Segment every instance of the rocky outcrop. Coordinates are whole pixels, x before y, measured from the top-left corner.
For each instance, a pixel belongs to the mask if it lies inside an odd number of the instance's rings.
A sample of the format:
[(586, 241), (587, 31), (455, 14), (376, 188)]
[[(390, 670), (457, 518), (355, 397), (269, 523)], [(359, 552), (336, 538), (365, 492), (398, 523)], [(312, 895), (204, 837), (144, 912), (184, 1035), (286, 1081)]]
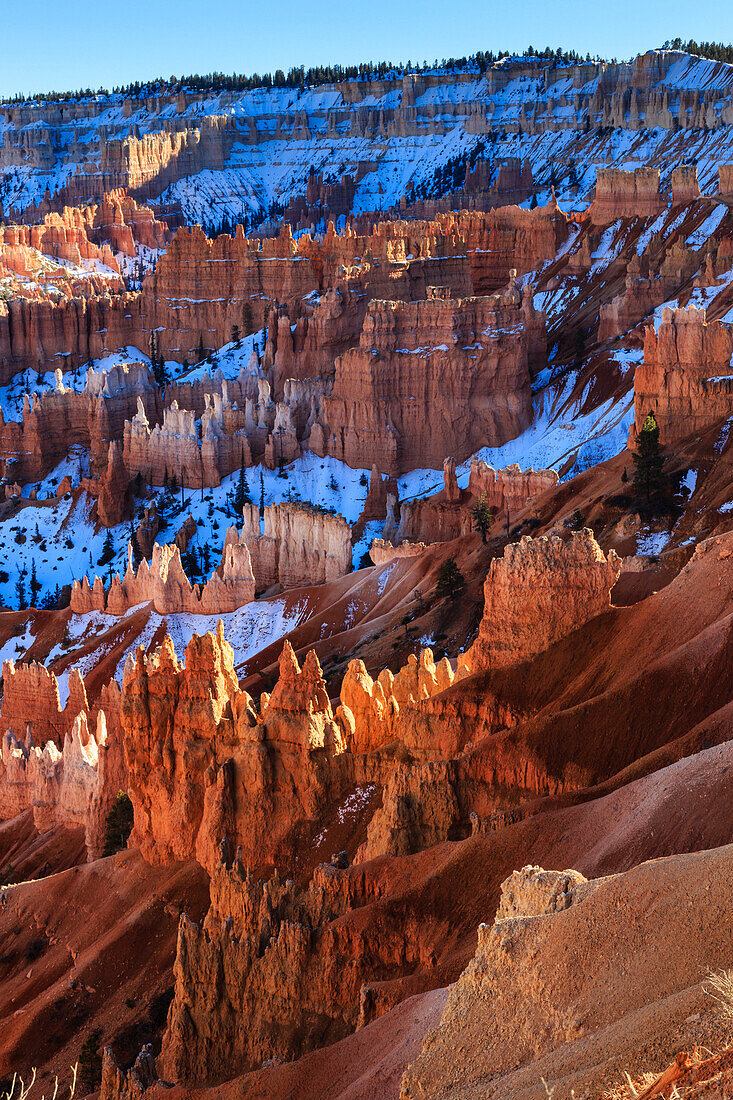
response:
[(0, 709), (0, 729), (29, 744), (44, 745), (51, 740), (59, 750), (70, 733), (75, 718), (83, 710), (88, 710), (89, 706), (84, 682), (77, 669), (70, 669), (68, 680), (68, 697), (62, 707), (58, 680), (55, 674), (36, 662), (16, 665), (13, 660), (4, 661), (2, 671), (3, 693)]
[[(504, 897), (494, 922), (479, 925), (476, 954), (452, 989), (438, 1026), (425, 1037), (422, 1052), (403, 1075), (400, 1100), (444, 1100), (458, 1093), (473, 1100), (484, 1095), (489, 1074), (496, 1094), (516, 1098), (535, 1086), (539, 1065), (554, 1051), (553, 1080), (575, 1094), (606, 1095), (640, 1046), (640, 1027), (652, 1046), (663, 1026), (678, 1031), (681, 1017), (700, 1012), (704, 1004), (702, 982), (708, 974), (711, 955), (724, 967), (731, 966), (730, 946), (720, 922), (713, 918), (731, 886), (731, 849), (725, 848), (646, 862), (621, 874), (586, 882), (576, 873), (526, 869), (521, 874), (536, 883), (545, 876), (568, 880), (571, 904), (554, 906), (550, 890), (549, 905), (507, 906)], [(603, 1067), (584, 1056), (589, 1036), (607, 1052)], [(629, 915), (642, 911), (655, 914), (652, 920), (630, 922)], [(471, 1059), (456, 1061), (456, 1049), (471, 1050)], [(589, 976), (603, 972), (602, 983)]]
[(449, 192), (443, 197), (416, 201), (412, 194), (400, 201), (400, 209), (406, 211), (413, 217), (428, 218), (453, 210), (475, 210), (488, 211), (498, 207), (506, 207), (525, 202), (535, 191), (530, 161), (511, 156), (497, 165), (494, 160), (479, 159), (473, 168), (467, 164), (463, 187)]
[(518, 664), (528, 660), (611, 607), (610, 592), (620, 573), (621, 561), (612, 549), (606, 557), (591, 533), (587, 528), (571, 535), (566, 543), (556, 536), (533, 539), (525, 535), (518, 543), (507, 546), (502, 557), (492, 560), (484, 586), (484, 610), (477, 640), (461, 662), (472, 671), (485, 668), (497, 669)]
[(686, 205), (700, 198), (700, 190), (697, 173), (697, 165), (682, 165), (672, 170), (671, 178), (672, 206)]
[[(83, 390), (78, 392), (64, 385), (60, 367), (56, 372), (56, 383), (54, 391), (24, 396), (22, 421), (5, 421), (0, 411), (0, 470), (25, 482), (41, 480), (67, 455), (70, 446), (79, 445), (89, 449), (91, 480), (84, 486), (96, 495), (102, 490), (93, 482), (107, 471), (108, 485), (124, 497), (118, 455), (110, 453), (110, 444), (122, 442), (126, 421), (142, 408), (146, 416), (156, 419), (162, 399), (145, 364), (131, 362), (97, 372), (90, 368), (87, 372)], [(111, 497), (106, 497), (102, 507), (103, 514), (112, 515), (119, 506)]]
[[(394, 538), (395, 544), (444, 542), (470, 534), (475, 528), (473, 509), (477, 501), (483, 500), (501, 523), (505, 523), (507, 515), (513, 516), (528, 505), (534, 498), (558, 485), (558, 474), (553, 470), (523, 470), (516, 464), (496, 471), (480, 459), (472, 457), (468, 489), (463, 491), (458, 487), (454, 459), (446, 459), (444, 463), (444, 489), (432, 497), (402, 503), (400, 507), (400, 521)], [(383, 548), (376, 551), (383, 559)]]
[(428, 547), (426, 543), (403, 543), (396, 547), (386, 539), (374, 539), (369, 552), (372, 561), (375, 566), (380, 566), (393, 560), (412, 557), (421, 555)]
[(511, 516), (522, 509), (535, 498), (557, 486), (559, 479), (557, 472), (551, 469), (535, 470), (531, 468), (523, 471), (516, 463), (497, 471), (479, 459), (473, 458), (471, 464), (468, 491), (476, 499), (485, 497), (487, 505), (504, 518), (508, 509)]
[(623, 293), (600, 306), (598, 337), (600, 343), (633, 330), (658, 306), (676, 294), (680, 286), (696, 272), (700, 265), (699, 252), (686, 249), (679, 240), (662, 256), (655, 258), (633, 256), (628, 266)]
[(665, 309), (657, 332), (652, 325), (646, 329), (643, 363), (637, 368), (634, 381), (635, 422), (630, 434), (630, 441), (632, 445), (648, 414), (653, 412), (659, 426), (661, 445), (669, 446), (692, 434), (699, 434), (717, 422), (733, 415), (733, 338), (730, 327), (719, 322), (708, 322), (705, 311), (691, 306), (686, 309)]
[(514, 872), (501, 884), (501, 894), (495, 921), (510, 920), (562, 912), (587, 896), (595, 887), (582, 874), (573, 870), (558, 871), (554, 870), (547, 871), (538, 866), (528, 865)]
[(112, 442), (109, 447), (107, 468), (98, 482), (97, 515), (100, 523), (106, 527), (112, 527), (118, 525), (125, 517), (127, 510), (127, 503), (126, 498), (129, 481), (124, 465), (120, 443)]
[(544, 317), (534, 311), (531, 295), (523, 297), (514, 286), (502, 295), (454, 300), (440, 297), (412, 303), (371, 301), (358, 346), (337, 359), (333, 392), (321, 402), (320, 421), (310, 431), (310, 448), (320, 455), (329, 454), (356, 467), (376, 463), (383, 472), (395, 473), (425, 465), (441, 466), (446, 451), (462, 458), (485, 445), (498, 445), (520, 433), (528, 423), (531, 404), (529, 385), (530, 369), (544, 336)]
[(589, 209), (589, 216), (594, 225), (608, 225), (617, 219), (637, 217), (644, 218), (656, 216), (665, 208), (665, 202), (660, 193), (660, 174), (658, 168), (647, 166), (628, 171), (614, 168), (599, 168), (597, 173), (596, 196)]
[(260, 520), (258, 508), (253, 504), (244, 505), (244, 522), (240, 534), (233, 528), (227, 532), (227, 543), (247, 545), (257, 586), (260, 590), (276, 583), (286, 587), (321, 584), (349, 573), (352, 565), (352, 529), (340, 515), (334, 515), (312, 505), (284, 502), (264, 507), (264, 533), (260, 534)]
[(370, 473), (368, 490), (363, 509), (356, 523), (352, 529), (352, 542), (357, 542), (361, 537), (367, 523), (375, 520), (380, 521), (386, 519), (388, 490), (387, 483), (383, 479), (377, 467), (373, 466)]
[(305, 886), (276, 874), (263, 881), (249, 872), (242, 852), (233, 857), (225, 853), (211, 874), (211, 907), (201, 925), (181, 917), (175, 972), (176, 984), (160, 1061), (163, 1076), (186, 1082), (215, 1081), (273, 1058), (290, 1060), (317, 1046), (334, 1042), (387, 1011), (400, 998), (398, 983), (381, 980), (383, 975), (411, 974), (417, 967), (434, 967), (434, 957), (417, 912), (406, 914), (401, 922), (379, 917), (377, 907), (384, 887), (378, 875), (320, 864)]
[(733, 164), (718, 164), (718, 189), (720, 197), (728, 197), (733, 196)]
[[(418, 656), (411, 654), (406, 665), (395, 674), (388, 669), (383, 670), (376, 679), (372, 679), (362, 661), (357, 659), (350, 662), (342, 683), (340, 695), (342, 706), (346, 707), (353, 717), (353, 751), (364, 753), (380, 748), (394, 740), (403, 740), (405, 735), (404, 723), (400, 721), (401, 708), (414, 706), (417, 701), (427, 699), (449, 688), (455, 679), (454, 669), (447, 657), (443, 657), (436, 665), (431, 648), (424, 648)], [(416, 753), (420, 753), (420, 747), (414, 746)]]
[(234, 410), (228, 403), (225, 409), (222, 400), (208, 406), (202, 419), (200, 438), (194, 411), (179, 408), (176, 399), (164, 409), (162, 424), (150, 427), (144, 407), (140, 403), (135, 416), (124, 426), (123, 461), (129, 477), (140, 476), (151, 485), (163, 485), (168, 477), (175, 477), (179, 484), (187, 488), (218, 487), (222, 478), (241, 466), (253, 464), (246, 422), (246, 410)]
[[(96, 733), (90, 730), (91, 719), (81, 678), (76, 670), (72, 670), (69, 699), (63, 712), (59, 711), (60, 725), (67, 725), (60, 750), (53, 717), (38, 720), (33, 703), (28, 705), (25, 737), (18, 734), (7, 724), (13, 714), (2, 715), (4, 732), (0, 754), (0, 818), (6, 820), (32, 808), (34, 824), (40, 834), (58, 825), (84, 829), (88, 860), (99, 859), (104, 845), (106, 820), (118, 793), (127, 788), (127, 774), (124, 762), (119, 724), (120, 692), (114, 683), (104, 690), (96, 708)], [(32, 677), (38, 680), (39, 666), (22, 666), (16, 670), (12, 662), (5, 662), (4, 681), (11, 693), (10, 703), (14, 710), (20, 693), (18, 681)], [(42, 669), (46, 679), (55, 689), (58, 704), (58, 688), (55, 676)], [(44, 740), (47, 731), (56, 735)]]
[(142, 603), (151, 603), (158, 613), (225, 614), (252, 601), (255, 595), (255, 580), (246, 543), (230, 542), (225, 545), (220, 564), (203, 586), (191, 585), (181, 563), (180, 550), (177, 545), (154, 544), (151, 563), (143, 559), (135, 573), (133, 565), (132, 547), (128, 545), (128, 563), (124, 576), (114, 575), (108, 593), (98, 575), (91, 586), (86, 577), (73, 583), (71, 594), (71, 610), (78, 614), (100, 609), (114, 615), (124, 615), (130, 608)]
[(330, 800), (353, 781), (353, 768), (343, 750), (351, 733), (347, 714), (333, 713), (315, 653), (309, 653), (302, 670), (287, 642), (280, 659), (280, 680), (258, 714), (249, 695), (238, 688), (232, 653), (220, 622), (217, 634), (194, 635), (187, 648), (184, 666), (179, 665), (169, 637), (157, 652), (146, 659), (141, 648), (129, 662), (123, 680), (122, 723), (135, 819), (133, 839), (149, 861), (160, 862), (194, 857), (211, 872), (217, 866), (219, 843), (226, 837), (232, 850), (240, 846), (245, 865), (271, 864), (316, 825)]

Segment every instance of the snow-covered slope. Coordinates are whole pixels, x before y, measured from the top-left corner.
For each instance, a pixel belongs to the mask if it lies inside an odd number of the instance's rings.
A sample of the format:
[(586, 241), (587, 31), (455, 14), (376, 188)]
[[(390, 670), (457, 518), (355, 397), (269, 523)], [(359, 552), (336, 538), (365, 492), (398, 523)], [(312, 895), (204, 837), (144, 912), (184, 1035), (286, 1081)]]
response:
[[(309, 172), (322, 172), (325, 181), (337, 182), (345, 172), (357, 179), (354, 211), (393, 207), (412, 187), (430, 180), (438, 167), (480, 146), (483, 156), (498, 162), (510, 156), (529, 160), (540, 196), (554, 184), (562, 201), (582, 201), (594, 185), (597, 166), (659, 164), (665, 179), (676, 164), (696, 162), (703, 189), (715, 190), (717, 163), (733, 160), (733, 67), (680, 53), (654, 51), (629, 64), (589, 63), (570, 67), (524, 58), (498, 63), (484, 73), (431, 71), (378, 82), (355, 81), (309, 89), (263, 88), (245, 92), (187, 93), (135, 100), (112, 95), (77, 104), (29, 103), (7, 109), (0, 119), (0, 200), (5, 210), (20, 211), (75, 183), (72, 177), (89, 173), (95, 164), (117, 167), (103, 151), (110, 139), (144, 143), (167, 131), (206, 133), (197, 144), (192, 173), (163, 149), (159, 169), (140, 178), (130, 175), (129, 184), (164, 207), (179, 206), (186, 221), (215, 225), (264, 215), (271, 206), (304, 194)], [(128, 182), (121, 164), (118, 183)], [(31, 156), (21, 154), (32, 138)]]

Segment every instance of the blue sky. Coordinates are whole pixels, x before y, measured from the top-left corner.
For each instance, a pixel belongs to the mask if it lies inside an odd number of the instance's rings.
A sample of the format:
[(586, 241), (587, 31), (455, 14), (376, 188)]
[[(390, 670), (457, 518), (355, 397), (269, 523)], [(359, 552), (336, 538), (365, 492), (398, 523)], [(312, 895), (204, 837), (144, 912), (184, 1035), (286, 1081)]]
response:
[(6, 0), (2, 7), (3, 57), (0, 69), (0, 95), (116, 84), (174, 74), (212, 71), (264, 72), (300, 64), (351, 63), (370, 60), (413, 61), (471, 54), (478, 49), (522, 50), (527, 46), (559, 46), (611, 57), (629, 57), (679, 35), (684, 39), (733, 42), (733, 6), (720, 0), (694, 4), (686, 0), (500, 0), (455, 0), (451, 2), (404, 0), (310, 0), (270, 2), (243, 0), (32, 0)]

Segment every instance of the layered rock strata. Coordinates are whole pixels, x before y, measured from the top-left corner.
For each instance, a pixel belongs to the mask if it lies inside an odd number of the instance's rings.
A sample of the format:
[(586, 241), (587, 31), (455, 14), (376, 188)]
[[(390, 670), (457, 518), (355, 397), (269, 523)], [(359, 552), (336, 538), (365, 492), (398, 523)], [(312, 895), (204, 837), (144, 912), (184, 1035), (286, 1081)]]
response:
[(666, 204), (660, 193), (660, 177), (659, 168), (649, 167), (636, 168), (632, 172), (614, 168), (599, 168), (597, 173), (596, 196), (589, 210), (589, 215), (592, 222), (598, 225), (608, 225), (617, 219), (637, 217), (644, 218), (656, 216), (665, 208)]
[(501, 296), (454, 300), (438, 297), (411, 304), (371, 301), (358, 346), (337, 359), (333, 392), (321, 402), (320, 422), (311, 429), (310, 446), (318, 455), (330, 455), (357, 467), (376, 463), (383, 472), (395, 473), (425, 465), (441, 466), (446, 450), (463, 459), (483, 445), (498, 445), (520, 433), (529, 423), (531, 399), (529, 382), (531, 367), (536, 364), (544, 335), (544, 317), (534, 311), (531, 299), (512, 286)]
[(473, 671), (483, 668), (497, 669), (519, 664), (546, 650), (557, 641), (610, 608), (610, 593), (620, 574), (621, 562), (614, 550), (604, 554), (587, 527), (564, 542), (556, 536), (533, 539), (527, 536), (506, 548), (503, 557), (492, 560), (484, 586), (484, 609), (477, 640), (465, 658), (466, 666)]
[(244, 864), (261, 866), (288, 854), (292, 859), (294, 842), (314, 828), (332, 800), (354, 785), (352, 757), (340, 763), (350, 731), (348, 717), (332, 710), (315, 652), (310, 651), (301, 669), (288, 642), (280, 658), (280, 677), (270, 697), (263, 696), (260, 714), (247, 693), (239, 690), (232, 655), (220, 622), (218, 633), (193, 637), (186, 650), (185, 666), (180, 666), (168, 637), (158, 652), (146, 659), (141, 648), (128, 664), (123, 681), (122, 725), (135, 819), (132, 843), (138, 844), (147, 859), (156, 862), (196, 857), (212, 873), (218, 863), (219, 843), (225, 838), (232, 850), (241, 847)]
[(115, 575), (107, 592), (101, 577), (97, 576), (91, 586), (86, 577), (73, 583), (71, 594), (71, 608), (74, 613), (83, 614), (92, 610), (105, 611), (114, 615), (123, 615), (132, 607), (142, 603), (151, 603), (157, 613), (224, 614), (253, 601), (255, 594), (255, 580), (247, 544), (236, 541), (225, 545), (220, 564), (203, 586), (191, 584), (182, 567), (179, 545), (162, 545), (154, 542), (151, 562), (143, 559), (135, 572), (133, 564), (132, 548), (128, 546), (128, 563), (124, 576)]
[(342, 516), (329, 513), (311, 505), (284, 502), (264, 507), (264, 533), (261, 529), (259, 511), (255, 505), (245, 504), (243, 512), (243, 525), (239, 533), (232, 527), (226, 534), (227, 545), (247, 545), (258, 590), (276, 584), (289, 587), (326, 583), (350, 572), (352, 564), (352, 529)]
[[(393, 538), (393, 546), (401, 546), (405, 543), (427, 543), (447, 541), (470, 534), (475, 528), (473, 509), (477, 501), (483, 500), (500, 522), (506, 523), (507, 514), (511, 517), (531, 503), (534, 498), (558, 485), (558, 474), (553, 470), (523, 470), (516, 464), (496, 471), (480, 459), (472, 457), (468, 490), (459, 490), (454, 459), (444, 461), (444, 489), (434, 496), (401, 503), (399, 524)], [(382, 540), (377, 540), (376, 553), (382, 557), (386, 548), (381, 545)]]
[(5, 476), (17, 478), (24, 482), (41, 480), (66, 456), (71, 445), (79, 445), (89, 450), (91, 473), (95, 479), (101, 476), (110, 462), (110, 443), (122, 441), (126, 422), (140, 409), (152, 419), (157, 419), (162, 404), (161, 397), (146, 365), (141, 362), (118, 365), (96, 373), (91, 367), (87, 372), (83, 389), (78, 392), (64, 384), (61, 369), (56, 370), (56, 386), (52, 392), (25, 394), (21, 421), (5, 421), (0, 410), (0, 470), (4, 470)]
[(649, 412), (653, 412), (659, 426), (661, 445), (669, 446), (692, 434), (700, 434), (717, 422), (725, 420), (733, 414), (733, 335), (729, 326), (718, 322), (708, 322), (705, 311), (691, 306), (685, 309), (664, 309), (658, 332), (652, 325), (646, 329), (643, 361), (637, 369), (634, 381), (634, 398), (635, 420), (630, 436), (632, 444)]
[(102, 854), (107, 817), (119, 792), (127, 789), (127, 773), (124, 761), (120, 723), (121, 694), (114, 680), (103, 689), (93, 708), (89, 706), (83, 680), (75, 668), (69, 674), (69, 694), (65, 707), (60, 706), (58, 681), (55, 675), (37, 664), (16, 666), (10, 660), (3, 667), (4, 694), (0, 722), (3, 732), (0, 754), (0, 819), (7, 820), (31, 808), (36, 829), (42, 834), (58, 825), (84, 829), (88, 860), (94, 860)]

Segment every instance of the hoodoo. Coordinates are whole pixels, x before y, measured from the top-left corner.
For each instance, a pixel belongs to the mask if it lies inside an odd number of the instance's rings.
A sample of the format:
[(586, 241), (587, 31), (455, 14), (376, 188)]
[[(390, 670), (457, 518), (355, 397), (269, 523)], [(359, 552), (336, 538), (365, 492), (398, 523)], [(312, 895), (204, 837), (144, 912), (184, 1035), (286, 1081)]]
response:
[[(242, 43), (251, 73), (140, 78), (129, 50), (95, 92), (89, 58), (104, 67), (116, 36), (107, 11), (40, 13), (37, 6), (11, 13), (0, 114), (0, 1094), (8, 1100), (78, 1097), (122, 1100), (527, 1100), (724, 1099), (732, 1090), (733, 962), (729, 916), (733, 865), (733, 45), (678, 40), (650, 51), (640, 18), (588, 49), (639, 55), (621, 63), (555, 47), (510, 55), (489, 39), (439, 62), (353, 64), (321, 55), (329, 35), (318, 12), (279, 21), (268, 41), (318, 48), (321, 65), (263, 73), (257, 34), (273, 15), (211, 0), (204, 13), (214, 41)], [(199, 32), (166, 0), (148, 0), (149, 48), (173, 74)], [(403, 0), (346, 31), (380, 55), (391, 26), (417, 24), (443, 53), (428, 6)], [(59, 57), (83, 91), (27, 95), (23, 89), (60, 85)]]

